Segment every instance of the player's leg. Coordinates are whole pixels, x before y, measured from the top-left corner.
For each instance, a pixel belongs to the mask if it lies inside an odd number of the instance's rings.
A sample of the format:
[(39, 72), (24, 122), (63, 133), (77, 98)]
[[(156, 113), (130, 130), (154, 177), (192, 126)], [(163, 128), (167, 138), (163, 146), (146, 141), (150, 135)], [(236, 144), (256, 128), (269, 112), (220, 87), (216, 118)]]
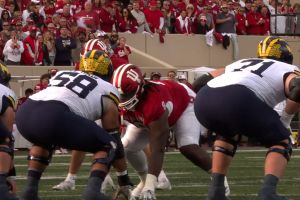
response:
[[(190, 104), (187, 108), (182, 114), (176, 123), (173, 128), (177, 142), (178, 147), (181, 153), (188, 159), (197, 166), (204, 170), (210, 175), (212, 171), (212, 161), (210, 155), (203, 148), (199, 146), (200, 135), (201, 131), (201, 126), (195, 117), (193, 104)], [(226, 187), (226, 196), (230, 195), (230, 190), (226, 179), (224, 179)]]
[(106, 196), (102, 193), (99, 190), (108, 172), (114, 156), (114, 152), (115, 150), (111, 147), (106, 146), (106, 150), (101, 150), (96, 152), (93, 157), (92, 165), (90, 173), (90, 177), (89, 177), (87, 185), (82, 195), (83, 200), (90, 200), (94, 199), (109, 200), (110, 198)]
[(108, 199), (104, 194), (100, 192), (102, 183), (106, 176), (115, 155), (115, 148), (112, 147), (117, 145), (114, 143), (114, 139), (107, 131), (100, 127), (94, 122), (77, 115), (71, 112), (64, 112), (60, 117), (62, 118), (59, 120), (64, 122), (62, 126), (60, 131), (55, 132), (56, 136), (64, 135), (55, 142), (56, 145), (64, 148), (86, 152), (90, 152), (94, 153), (90, 175), (87, 185), (81, 197), (86, 200), (95, 199)]
[(77, 174), (84, 160), (85, 156), (85, 152), (80, 151), (72, 150), (72, 155), (70, 160), (70, 164), (67, 177), (65, 178), (66, 179), (57, 185), (52, 187), (55, 190), (65, 190), (63, 191), (70, 190), (74, 190), (76, 182)]
[(139, 197), (142, 190), (144, 186), (148, 169), (148, 165), (146, 156), (143, 150), (148, 143), (148, 133), (147, 129), (139, 128), (131, 124), (130, 123), (127, 127), (126, 132), (123, 138), (122, 137), (122, 141), (125, 151), (127, 160), (135, 170), (140, 178), (140, 182), (135, 188), (132, 192), (132, 196)]
[(276, 145), (271, 146), (267, 154), (265, 161), (265, 172), (264, 181), (261, 189), (259, 193), (259, 200), (282, 200), (287, 199), (283, 197), (279, 197), (276, 193), (277, 185), (284, 172), (291, 155), (292, 151), (292, 147), (291, 143), (287, 140), (283, 140)]
[(130, 199), (133, 185), (128, 175), (127, 167), (127, 163), (125, 157), (125, 153), (123, 145), (121, 139), (121, 135), (119, 131), (119, 129), (114, 129), (109, 132), (111, 136), (115, 139), (117, 146), (114, 159), (112, 165), (115, 169), (118, 181), (118, 186), (119, 186), (114, 196), (114, 199), (119, 199), (121, 195), (122, 196), (125, 196), (126, 199)]
[(52, 154), (52, 152), (47, 149), (40, 146), (38, 146), (34, 145), (30, 150), (28, 157), (28, 164), (27, 181), (22, 192), (21, 196), (21, 200), (39, 200), (38, 195), (38, 190), (40, 179), (42, 175), (42, 174), (50, 162)]
[(225, 184), (224, 184), (229, 167), (236, 150), (236, 145), (234, 141), (232, 141), (222, 138), (218, 138), (214, 143), (213, 147), (212, 160), (212, 170), (211, 168), (212, 174), (211, 172), (212, 181), (209, 189), (208, 196), (208, 200), (227, 200), (226, 195), (226, 191)]
[[(7, 183), (9, 177), (15, 176), (15, 172), (13, 162), (14, 145), (13, 144), (14, 142), (12, 134), (14, 119), (15, 121), (15, 115), (13, 110), (5, 100), (3, 100), (2, 103), (2, 109), (3, 113), (1, 114), (0, 121), (0, 190), (1, 198), (5, 199), (6, 200), (17, 200), (13, 190), (16, 187), (9, 188)], [(12, 183), (14, 183), (14, 180), (11, 180)]]

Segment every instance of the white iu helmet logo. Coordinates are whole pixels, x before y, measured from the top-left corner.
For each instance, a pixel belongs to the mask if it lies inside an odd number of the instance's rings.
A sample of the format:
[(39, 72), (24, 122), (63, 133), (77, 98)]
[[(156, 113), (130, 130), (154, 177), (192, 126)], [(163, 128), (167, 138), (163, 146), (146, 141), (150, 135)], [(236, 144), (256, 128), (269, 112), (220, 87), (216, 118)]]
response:
[(140, 84), (141, 83), (141, 79), (139, 77), (138, 73), (132, 69), (131, 69), (127, 71), (127, 78), (131, 79), (131, 80), (136, 82)]

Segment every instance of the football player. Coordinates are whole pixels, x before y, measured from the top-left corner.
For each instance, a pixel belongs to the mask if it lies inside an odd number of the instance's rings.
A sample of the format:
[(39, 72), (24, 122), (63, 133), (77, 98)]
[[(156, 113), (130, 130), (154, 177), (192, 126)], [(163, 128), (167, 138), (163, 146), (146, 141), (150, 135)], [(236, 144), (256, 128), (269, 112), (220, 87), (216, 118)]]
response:
[[(280, 38), (275, 36), (270, 36), (258, 43), (257, 58), (242, 59), (227, 66), (223, 69), (215, 71), (212, 74), (204, 75), (198, 85), (204, 85), (197, 94), (195, 102), (195, 113), (200, 123), (213, 132), (217, 133), (217, 138), (213, 146), (213, 153), (212, 180), (208, 194), (208, 200), (228, 200), (225, 196), (225, 190), (223, 182), (225, 176), (228, 172), (230, 164), (236, 152), (237, 146), (234, 136), (239, 133), (255, 139), (270, 149), (266, 153), (264, 173), (265, 174), (263, 183), (258, 195), (259, 200), (282, 200), (287, 198), (278, 196), (276, 191), (277, 185), (284, 172), (292, 152), (292, 146), (289, 138), (290, 132), (287, 128), (290, 124), (294, 113), (298, 111), (300, 107), (300, 78), (297, 66), (292, 65), (293, 57), (291, 50), (287, 42)], [(287, 104), (280, 117), (274, 109), (274, 106), (285, 99)]]
[[(122, 140), (126, 153), (126, 157), (130, 163), (138, 173), (141, 181), (131, 194), (144, 200), (149, 200), (156, 199), (155, 194), (155, 188), (157, 184), (157, 178), (161, 170), (163, 161), (165, 147), (168, 139), (170, 127), (174, 130), (180, 152), (192, 162), (207, 172), (211, 171), (211, 158), (198, 144), (200, 133), (200, 126), (194, 114), (193, 105), (195, 93), (185, 85), (173, 81), (167, 80), (157, 81), (153, 82), (144, 80), (141, 70), (137, 66), (130, 64), (126, 64), (120, 66), (114, 73), (112, 80), (113, 84), (120, 92), (121, 102), (119, 106), (122, 110), (123, 119), (131, 123), (127, 127), (126, 132)], [(142, 149), (149, 143), (150, 147), (150, 154), (148, 158), (149, 164)]]
[[(9, 88), (9, 83), (11, 76), (7, 68), (4, 64), (0, 63), (0, 93), (1, 97), (0, 106), (0, 119), (1, 117), (0, 124), (0, 189), (1, 199), (6, 200), (17, 200), (18, 198), (10, 191), (11, 189), (15, 190), (15, 184), (13, 179), (8, 179), (15, 176), (15, 170), (13, 166), (13, 153), (14, 153), (12, 132), (15, 115), (14, 111), (16, 108), (16, 96), (14, 92)], [(9, 188), (9, 186), (13, 186), (13, 188)]]
[[(74, 150), (72, 152), (68, 174), (64, 181), (63, 181), (57, 185), (53, 186), (53, 190), (74, 190), (76, 185), (77, 174), (83, 161), (85, 157), (85, 152)], [(123, 195), (127, 198), (130, 198), (131, 188), (133, 184), (131, 182), (128, 175), (126, 162), (124, 153), (118, 155), (112, 165), (116, 170), (116, 174), (118, 179), (118, 183), (119, 187), (116, 193), (116, 196)], [(87, 42), (83, 47), (81, 53), (81, 57), (90, 51), (95, 50), (99, 50), (103, 51), (107, 53), (107, 47), (103, 42), (98, 39), (92, 39)], [(120, 152), (123, 152), (123, 146), (121, 143), (120, 136), (118, 132), (112, 135), (115, 137), (118, 142), (118, 148), (120, 148)], [(102, 187), (102, 191), (104, 194), (106, 187), (106, 183), (108, 184), (112, 182), (110, 177), (111, 176), (107, 175), (103, 183)], [(86, 67), (84, 63), (85, 59), (81, 59), (77, 70), (85, 71)], [(101, 122), (97, 121), (96, 123), (101, 126)], [(108, 78), (107, 81), (111, 81)], [(90, 65), (92, 64), (94, 63), (90, 63)]]
[[(91, 168), (90, 176), (86, 187), (82, 197), (85, 200), (90, 200), (99, 199), (103, 200), (110, 199), (100, 192), (101, 183), (104, 179), (115, 156), (124, 154), (117, 146), (115, 138), (111, 135), (118, 135), (119, 127), (119, 114), (118, 109), (119, 95), (117, 90), (109, 82), (114, 69), (108, 56), (104, 51), (93, 50), (85, 53), (82, 58), (82, 66), (81, 71), (61, 71), (51, 78), (49, 86), (44, 90), (31, 96), (20, 108), (16, 114), (16, 125), (22, 136), (33, 144), (28, 157), (29, 162), (27, 182), (21, 195), (21, 200), (38, 200), (38, 185), (43, 172), (49, 163), (50, 163), (53, 149), (57, 146), (69, 149), (94, 153)], [(94, 121), (101, 119), (103, 129), (100, 127)], [(46, 122), (48, 123), (36, 123), (37, 120)]]

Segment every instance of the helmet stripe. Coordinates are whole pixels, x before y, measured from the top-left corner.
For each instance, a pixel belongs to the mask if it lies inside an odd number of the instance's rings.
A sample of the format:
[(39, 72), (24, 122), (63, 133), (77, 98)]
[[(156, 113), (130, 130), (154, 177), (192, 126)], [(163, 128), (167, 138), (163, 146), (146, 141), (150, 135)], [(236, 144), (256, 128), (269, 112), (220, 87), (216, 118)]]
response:
[(115, 72), (115, 74), (113, 78), (113, 84), (119, 91), (119, 92), (123, 93), (121, 86), (121, 83), (123, 75), (125, 71), (128, 67), (132, 65), (133, 64), (124, 64), (119, 67), (118, 68)]
[(96, 52), (96, 50), (92, 50), (90, 57), (90, 58), (94, 58), (94, 56)]
[(118, 87), (117, 82), (119, 75), (118, 77), (119, 73), (119, 72), (124, 65), (124, 64), (120, 65), (115, 71), (113, 77), (113, 81), (112, 82), (115, 87)]
[(278, 39), (275, 39), (270, 42), (266, 50), (266, 51), (265, 55), (269, 55), (272, 48), (275, 43), (279, 41), (279, 37)]
[(267, 42), (269, 41), (270, 37), (269, 35), (262, 43), (261, 52), (261, 54), (265, 54), (265, 53), (267, 46)]
[(84, 54), (85, 53), (90, 50), (92, 50), (90, 48), (96, 43), (97, 39), (92, 39), (94, 40), (89, 40), (86, 45), (85, 48)]

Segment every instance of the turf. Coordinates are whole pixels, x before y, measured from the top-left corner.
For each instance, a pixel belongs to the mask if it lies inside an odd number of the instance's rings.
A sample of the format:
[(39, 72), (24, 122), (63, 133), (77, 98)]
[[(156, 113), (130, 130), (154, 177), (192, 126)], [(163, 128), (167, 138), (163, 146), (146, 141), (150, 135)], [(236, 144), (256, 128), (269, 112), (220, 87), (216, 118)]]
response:
[[(195, 200), (206, 199), (207, 192), (210, 181), (208, 174), (195, 166), (185, 159), (182, 155), (177, 152), (171, 152), (166, 154), (164, 168), (172, 185), (172, 190), (157, 191), (157, 200)], [(265, 150), (251, 150), (249, 151), (238, 151), (231, 166), (228, 178), (231, 189), (231, 200), (252, 200), (257, 199), (257, 192), (261, 184), (263, 173), (263, 163)], [(57, 191), (51, 190), (52, 186), (57, 184), (64, 179), (67, 172), (70, 155), (62, 155), (64, 156), (55, 155), (50, 166), (44, 174), (40, 186), (40, 190), (39, 194), (42, 200), (73, 200), (80, 199), (80, 195), (86, 183), (90, 164), (90, 156), (87, 157), (80, 171), (76, 186), (76, 190), (67, 192)], [(293, 200), (300, 200), (300, 151), (294, 151), (293, 156), (289, 164), (285, 174), (279, 185), (279, 193)], [(24, 152), (18, 152), (15, 159), (18, 176), (17, 177), (18, 190), (21, 191), (26, 178), (27, 163)], [(138, 178), (132, 169), (133, 168), (129, 168), (130, 174), (134, 183), (138, 183)], [(110, 188), (107, 194), (112, 194), (112, 189)], [(113, 172), (112, 176), (115, 181), (115, 176)]]

